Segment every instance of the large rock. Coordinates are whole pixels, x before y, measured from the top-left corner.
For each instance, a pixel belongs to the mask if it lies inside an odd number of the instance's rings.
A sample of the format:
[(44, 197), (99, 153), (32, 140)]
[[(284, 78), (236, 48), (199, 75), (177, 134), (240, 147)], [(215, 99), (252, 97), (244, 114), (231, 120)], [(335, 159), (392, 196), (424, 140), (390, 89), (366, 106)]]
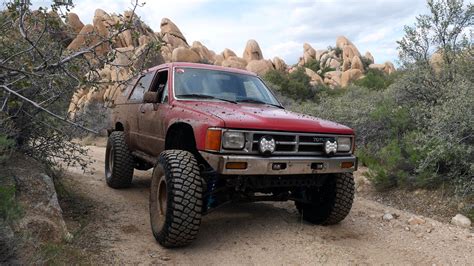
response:
[(62, 214), (62, 210), (59, 204), (54, 184), (51, 177), (43, 173), (37, 173), (30, 170), (38, 167), (34, 161), (25, 170), (19, 169), (15, 176), (15, 181), (17, 182), (18, 198), (24, 209), (25, 214), (21, 219), (17, 225), (19, 230), (25, 232), (29, 232), (40, 241), (59, 243), (68, 233)]
[(93, 23), (94, 27), (95, 28), (97, 33), (103, 37), (107, 37), (109, 34), (108, 26), (107, 21), (110, 21), (110, 17), (104, 10), (100, 9), (96, 9), (93, 19)]
[(360, 58), (361, 55), (360, 54), (356, 47), (352, 45), (347, 45), (342, 49), (343, 53), (342, 52), (343, 59), (344, 61), (348, 60), (350, 63), (353, 57), (356, 56)]
[(323, 80), (317, 73), (312, 70), (308, 68), (305, 68), (305, 72), (307, 76), (308, 75), (315, 84), (322, 84), (324, 83)]
[[(75, 51), (75, 50), (79, 50), (86, 47), (87, 46), (92, 46), (98, 43), (99, 39), (95, 32), (94, 26), (87, 24), (82, 28), (80, 32), (72, 42), (68, 45), (67, 49)], [(96, 52), (103, 54), (103, 49), (98, 48), (97, 47)]]
[(198, 54), (200, 54), (199, 55), (203, 61), (205, 61), (209, 63), (213, 63), (215, 59), (213, 54), (208, 50), (208, 48), (204, 46), (201, 42), (197, 41), (193, 42), (191, 49), (192, 50)]
[(222, 52), (222, 55), (224, 59), (228, 59), (230, 57), (235, 57), (237, 56), (234, 51), (231, 50), (227, 48)]
[(319, 61), (320, 61), (321, 57), (325, 54), (328, 53), (328, 50), (324, 49), (322, 50), (317, 50), (316, 52), (315, 59)]
[(198, 53), (188, 48), (183, 47), (179, 47), (175, 49), (174, 49), (172, 53), (172, 59), (170, 59), (174, 62), (188, 62), (197, 63), (201, 61), (201, 58)]
[(329, 71), (324, 74), (324, 83), (333, 88), (336, 87), (341, 86), (341, 78), (342, 72), (340, 71)]
[(358, 69), (362, 71), (364, 71), (364, 66), (361, 59), (359, 58), (361, 57), (355, 56), (354, 56), (351, 61), (351, 69)]
[(247, 63), (247, 61), (243, 59), (236, 56), (231, 56), (222, 61), (221, 65), (224, 67), (228, 67), (240, 69), (246, 69)]
[(429, 61), (430, 63), (430, 64), (435, 71), (436, 73), (440, 73), (442, 69), (443, 63), (444, 65), (444, 60), (443, 56), (442, 51), (437, 51), (439, 52), (435, 52), (431, 57)]
[(262, 60), (263, 58), (262, 52), (260, 48), (258, 43), (254, 40), (250, 39), (247, 43), (243, 53), (243, 59), (244, 59), (248, 62), (252, 61), (253, 60)]
[(182, 40), (186, 43), (187, 43), (186, 39), (179, 29), (171, 20), (167, 18), (163, 18), (161, 21), (160, 27), (162, 36), (169, 34), (176, 37), (181, 39)]
[(371, 64), (375, 63), (375, 61), (373, 55), (368, 51), (367, 51), (364, 56), (368, 61), (370, 65)]
[(357, 69), (351, 69), (342, 73), (341, 78), (341, 87), (346, 87), (352, 82), (358, 79), (363, 77), (363, 74), (361, 70)]
[(286, 63), (285, 64), (284, 60), (278, 57), (274, 57), (273, 62), (273, 64), (276, 70), (281, 71), (286, 71), (287, 67), (288, 67)]
[(337, 47), (341, 49), (342, 49), (347, 45), (353, 45), (353, 44), (349, 39), (344, 36), (338, 36), (336, 39), (336, 47)]
[(262, 76), (269, 71), (273, 69), (274, 69), (272, 62), (269, 60), (253, 60), (247, 63), (246, 70), (253, 72), (260, 76)]
[(219, 54), (217, 55), (215, 55), (215, 59), (213, 63), (214, 65), (221, 66), (223, 61), (225, 60), (223, 56), (224, 55)]
[(77, 14), (70, 12), (67, 16), (67, 23), (74, 31), (77, 34), (81, 31), (84, 26)]
[(462, 214), (458, 214), (451, 219), (451, 223), (458, 226), (466, 228), (470, 228), (471, 226), (471, 220), (463, 215)]

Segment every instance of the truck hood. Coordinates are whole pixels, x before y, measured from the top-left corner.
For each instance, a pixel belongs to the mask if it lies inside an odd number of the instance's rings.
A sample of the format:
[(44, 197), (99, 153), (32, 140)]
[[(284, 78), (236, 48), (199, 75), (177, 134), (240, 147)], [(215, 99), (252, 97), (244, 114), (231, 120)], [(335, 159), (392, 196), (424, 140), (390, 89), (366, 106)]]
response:
[[(297, 113), (271, 106), (259, 104), (242, 103), (236, 104), (224, 102), (204, 101), (186, 101), (186, 107), (202, 113), (206, 113), (218, 117), (223, 120), (226, 128), (241, 129), (251, 129), (273, 131), (302, 132), (315, 133), (348, 134), (354, 134), (354, 131), (350, 128), (340, 124), (307, 115)], [(185, 103), (183, 100), (181, 103)]]

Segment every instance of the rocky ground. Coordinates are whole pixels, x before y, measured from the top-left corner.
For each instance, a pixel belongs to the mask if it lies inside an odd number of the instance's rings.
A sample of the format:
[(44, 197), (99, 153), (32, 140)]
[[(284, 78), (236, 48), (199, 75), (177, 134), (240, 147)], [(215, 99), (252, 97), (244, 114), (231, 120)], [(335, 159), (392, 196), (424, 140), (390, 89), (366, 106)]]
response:
[[(387, 206), (364, 196), (359, 191), (350, 215), (339, 225), (327, 227), (314, 226), (302, 221), (292, 203), (263, 203), (227, 205), (204, 217), (198, 239), (190, 247), (168, 250), (161, 247), (155, 242), (150, 229), (148, 210), (148, 196), (151, 172), (136, 172), (132, 188), (121, 190), (115, 190), (106, 186), (103, 176), (103, 168), (105, 148), (96, 146), (90, 146), (90, 155), (97, 161), (93, 164), (94, 174), (84, 174), (81, 170), (72, 168), (68, 170), (63, 180), (64, 189), (71, 191), (79, 200), (69, 200), (64, 209), (67, 224), (74, 237), (75, 248), (88, 263), (153, 264), (301, 264), (362, 264), (455, 264), (466, 265), (474, 262), (474, 232), (470, 229), (424, 217), (402, 210)], [(80, 225), (81, 218), (87, 220)]]

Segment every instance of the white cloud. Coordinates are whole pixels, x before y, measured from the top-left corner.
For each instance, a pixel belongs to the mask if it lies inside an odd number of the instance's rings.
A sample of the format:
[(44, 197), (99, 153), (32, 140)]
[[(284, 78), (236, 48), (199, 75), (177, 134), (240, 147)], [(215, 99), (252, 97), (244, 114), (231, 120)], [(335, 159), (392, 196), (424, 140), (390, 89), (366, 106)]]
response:
[[(153, 1), (149, 0), (144, 7), (139, 8), (137, 12), (152, 29), (158, 32), (161, 19), (167, 17), (177, 24), (190, 43), (195, 40), (199, 40), (209, 48), (219, 53), (225, 48), (229, 48), (241, 55), (248, 39), (257, 39), (266, 58), (282, 57), (289, 63), (296, 63), (303, 50), (303, 43), (307, 42), (317, 49), (321, 49), (335, 45), (336, 36), (345, 35), (358, 47), (361, 52), (370, 51), (378, 63), (388, 60), (395, 61), (397, 57), (396, 40), (401, 39), (403, 33), (402, 28), (404, 24), (412, 24), (416, 15), (425, 12), (425, 1), (401, 0), (325, 0), (313, 1), (307, 0), (273, 1), (227, 0), (223, 1), (193, 0)], [(130, 0), (105, 0), (101, 1), (85, 0), (75, 0), (74, 10), (85, 23), (91, 23), (95, 8), (100, 8), (108, 12), (121, 13), (132, 6)], [(37, 0), (33, 3), (45, 4), (46, 0)]]

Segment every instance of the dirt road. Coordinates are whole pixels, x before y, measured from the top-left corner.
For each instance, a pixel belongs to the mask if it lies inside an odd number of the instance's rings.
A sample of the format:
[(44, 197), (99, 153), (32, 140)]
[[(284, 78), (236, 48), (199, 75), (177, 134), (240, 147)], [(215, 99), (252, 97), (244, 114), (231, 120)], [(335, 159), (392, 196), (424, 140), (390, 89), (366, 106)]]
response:
[[(340, 225), (327, 227), (313, 226), (301, 220), (292, 202), (284, 203), (261, 203), (228, 205), (204, 217), (198, 239), (190, 247), (168, 250), (159, 246), (152, 236), (149, 222), (148, 203), (149, 186), (151, 173), (136, 171), (132, 188), (121, 190), (115, 190), (106, 186), (103, 175), (103, 167), (105, 148), (99, 147), (90, 147), (90, 154), (96, 161), (93, 165), (96, 173), (84, 175), (79, 169), (69, 169), (66, 178), (68, 189), (73, 190), (93, 203), (95, 218), (82, 231), (87, 233), (95, 243), (90, 245), (100, 247), (95, 255), (90, 257), (92, 263), (148, 264), (163, 263), (168, 264), (217, 265), (240, 264), (290, 264), (294, 265), (319, 264), (383, 264), (454, 264), (465, 265), (474, 263), (474, 234), (468, 230), (425, 218), (425, 224), (410, 225), (406, 222), (413, 214), (388, 207), (373, 201), (357, 197), (350, 215)], [(381, 218), (387, 211), (398, 217), (390, 221), (385, 221)]]

